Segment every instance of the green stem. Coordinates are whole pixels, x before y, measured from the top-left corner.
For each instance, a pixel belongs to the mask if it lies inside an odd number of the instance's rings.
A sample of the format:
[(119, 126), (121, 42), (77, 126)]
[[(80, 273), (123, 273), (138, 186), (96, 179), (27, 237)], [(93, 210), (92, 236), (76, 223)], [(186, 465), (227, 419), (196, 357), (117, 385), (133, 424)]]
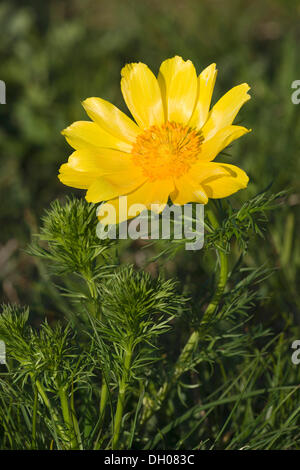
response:
[[(216, 288), (214, 294), (211, 300), (204, 313), (202, 320), (202, 325), (204, 328), (209, 321), (218, 305), (223, 294), (226, 284), (228, 276), (228, 261), (227, 254), (222, 250), (217, 248), (217, 255), (219, 259), (219, 264), (220, 268)], [(182, 366), (184, 366), (190, 355), (197, 345), (199, 340), (201, 336), (201, 331), (194, 331), (191, 335), (184, 348), (178, 360), (175, 370), (174, 378), (178, 379), (182, 372)], [(206, 211), (210, 221), (212, 225), (215, 230), (219, 228), (219, 223), (213, 211), (208, 207)]]
[[(205, 330), (205, 326), (209, 321), (219, 303), (224, 291), (226, 285), (228, 274), (228, 265), (227, 254), (217, 247), (217, 252), (220, 268), (216, 288), (213, 296), (203, 315), (202, 324), (204, 328), (200, 331), (194, 331), (189, 338), (182, 351), (178, 359), (173, 372), (172, 378), (169, 382), (165, 382), (158, 392), (154, 401), (150, 400), (148, 404), (148, 410), (146, 405), (146, 410), (142, 421), (144, 422), (152, 416), (153, 412), (160, 408), (162, 403), (165, 399), (174, 384), (186, 369), (186, 364), (189, 360), (193, 352), (197, 346), (202, 335)], [(206, 212), (211, 223), (214, 229), (219, 229), (219, 224), (217, 218), (211, 209), (207, 207)]]
[(124, 405), (125, 401), (125, 395), (127, 386), (132, 354), (131, 344), (130, 344), (124, 355), (124, 362), (122, 378), (119, 387), (117, 406), (114, 421), (114, 431), (113, 436), (112, 449), (116, 449), (118, 445), (121, 426), (123, 414)]
[[(54, 410), (53, 410), (50, 402), (48, 396), (39, 380), (34, 381), (35, 386), (45, 405), (49, 411), (51, 417), (59, 435), (64, 443), (64, 444), (69, 441), (69, 437), (61, 425), (58, 417)], [(62, 387), (59, 392), (63, 415), (64, 421), (68, 429), (72, 430), (72, 421), (70, 417), (67, 398), (65, 392)], [(75, 438), (71, 441), (72, 448), (77, 448), (77, 441)]]
[[(96, 302), (98, 295), (96, 285), (90, 274), (83, 273), (83, 276), (88, 286), (92, 300), (93, 303), (92, 308), (92, 312), (91, 312), (93, 316), (98, 317), (98, 309), (96, 303)], [(103, 375), (102, 380), (101, 392), (100, 405), (100, 410), (99, 408), (100, 416), (100, 422), (102, 422), (104, 418), (105, 414), (105, 410), (107, 402), (108, 396), (108, 389), (106, 381)]]
[(103, 382), (101, 390), (100, 408), (100, 412), (101, 422), (104, 418), (105, 412), (105, 408), (107, 403), (108, 395), (108, 388), (105, 379), (104, 375), (102, 379), (103, 381)]
[(74, 399), (74, 384), (72, 379), (72, 391), (70, 401), (70, 412), (72, 420), (74, 433), (76, 435), (78, 446), (80, 450), (83, 450), (83, 445), (81, 437), (79, 425), (76, 414), (75, 410)]
[(58, 432), (58, 433), (64, 442), (66, 441), (67, 437), (61, 425), (60, 424), (59, 419), (54, 411), (51, 406), (50, 402), (46, 393), (42, 385), (39, 380), (36, 380), (35, 383), (36, 389), (37, 387), (38, 392), (42, 399), (45, 405), (49, 411), (51, 417), (53, 421), (53, 423), (56, 428)]
[(70, 413), (68, 400), (67, 397), (66, 392), (64, 387), (60, 387), (59, 390), (59, 396), (61, 404), (62, 411), (64, 422), (67, 428), (70, 439), (70, 448), (74, 450), (78, 448), (78, 443), (75, 434), (74, 425), (72, 417)]
[(88, 275), (84, 275), (85, 280), (89, 289), (90, 295), (91, 297), (90, 308), (92, 315), (96, 318), (98, 318), (98, 314), (99, 312), (97, 303), (96, 303), (98, 295), (96, 285), (93, 279)]
[(87, 277), (85, 277), (86, 282), (88, 286), (92, 299), (95, 300), (97, 297), (97, 289), (95, 283), (91, 278)]
[[(224, 291), (226, 284), (228, 276), (228, 260), (227, 255), (222, 249), (217, 249), (217, 254), (219, 258), (220, 269), (216, 289), (214, 295), (205, 311), (202, 321), (203, 324), (206, 324), (211, 317), (219, 303)], [(219, 229), (219, 223), (213, 211), (209, 207), (206, 212), (211, 223), (214, 229)]]
[(37, 416), (38, 398), (38, 390), (34, 383), (33, 385), (34, 391), (34, 404), (33, 408), (32, 425), (32, 448), (35, 449), (36, 447), (36, 422)]

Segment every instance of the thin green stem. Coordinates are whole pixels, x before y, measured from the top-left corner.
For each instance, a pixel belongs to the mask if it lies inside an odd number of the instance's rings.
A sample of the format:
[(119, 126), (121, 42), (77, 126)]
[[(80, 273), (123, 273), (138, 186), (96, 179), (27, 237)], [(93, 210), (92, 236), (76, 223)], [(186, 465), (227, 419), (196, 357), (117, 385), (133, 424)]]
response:
[(41, 397), (45, 405), (49, 411), (51, 417), (54, 425), (57, 430), (58, 433), (64, 442), (66, 442), (67, 438), (67, 437), (64, 431), (54, 410), (53, 410), (47, 395), (42, 385), (39, 380), (35, 380), (35, 382), (34, 382), (39, 394)]
[[(93, 302), (91, 314), (97, 318), (99, 314), (98, 309), (96, 303), (97, 297), (98, 299), (98, 294), (96, 285), (90, 274), (83, 273), (83, 276), (88, 286), (92, 301)], [(106, 381), (104, 377), (102, 375), (102, 379), (101, 394), (99, 411), (100, 415), (100, 422), (103, 422), (103, 420), (105, 416), (105, 411), (107, 403), (108, 397), (108, 389)]]
[(128, 380), (131, 361), (132, 355), (132, 349), (130, 343), (128, 347), (124, 354), (124, 359), (123, 372), (119, 388), (118, 398), (116, 411), (114, 419), (114, 431), (113, 436), (112, 449), (117, 449), (123, 414), (125, 399), (126, 389), (128, 384)]
[(72, 389), (70, 401), (70, 412), (73, 424), (73, 429), (76, 436), (78, 445), (80, 450), (83, 450), (83, 446), (81, 437), (79, 425), (76, 414), (75, 410), (74, 399), (74, 384), (72, 379)]
[(106, 406), (108, 397), (108, 389), (105, 378), (103, 375), (103, 382), (101, 390), (100, 409), (100, 413), (101, 421), (104, 419), (105, 411)]
[[(213, 296), (204, 313), (201, 324), (203, 328), (198, 331), (194, 331), (191, 335), (182, 351), (175, 368), (175, 372), (173, 375), (174, 379), (173, 383), (179, 378), (183, 371), (186, 363), (193, 351), (197, 345), (206, 325), (209, 321), (214, 313), (219, 303), (224, 291), (226, 285), (228, 274), (228, 261), (227, 254), (220, 249), (217, 249), (217, 255), (219, 259), (219, 266), (220, 266), (216, 288)], [(219, 223), (214, 213), (211, 208), (207, 208), (206, 213), (214, 229), (219, 229)]]
[[(186, 365), (189, 361), (198, 344), (207, 324), (216, 310), (224, 291), (226, 285), (228, 274), (228, 263), (227, 254), (217, 247), (217, 254), (220, 266), (216, 288), (212, 298), (204, 313), (201, 325), (204, 328), (195, 331), (191, 334), (178, 359), (173, 372), (171, 381), (165, 382), (158, 392), (154, 400), (149, 401), (143, 416), (143, 423), (152, 416), (153, 412), (159, 409), (174, 384), (186, 369)], [(211, 208), (207, 208), (206, 211), (208, 217), (214, 229), (219, 228), (219, 224), (217, 219)]]
[(59, 390), (59, 395), (61, 406), (63, 417), (65, 423), (68, 429), (69, 431), (71, 427), (71, 420), (69, 410), (68, 402), (67, 398), (66, 393), (63, 387), (60, 387)]
[(98, 294), (96, 285), (91, 275), (84, 275), (84, 278), (88, 286), (91, 298), (91, 303), (90, 301), (91, 309), (91, 314), (96, 318), (98, 318), (99, 309), (98, 308), (97, 302)]
[(62, 411), (64, 422), (68, 431), (70, 443), (70, 448), (74, 450), (78, 448), (78, 444), (75, 433), (73, 420), (71, 415), (70, 413), (68, 400), (65, 389), (64, 387), (60, 387), (59, 390), (59, 395)]
[(33, 385), (34, 391), (34, 402), (32, 420), (32, 448), (35, 449), (36, 447), (36, 424), (37, 416), (38, 398), (38, 390), (34, 383)]
[(97, 289), (95, 283), (91, 278), (87, 277), (85, 277), (85, 279), (87, 283), (92, 299), (95, 300), (97, 297)]
[[(217, 253), (219, 260), (219, 264), (220, 268), (217, 283), (216, 289), (214, 295), (205, 311), (202, 321), (202, 324), (206, 324), (209, 320), (214, 312), (219, 303), (224, 291), (226, 284), (228, 276), (228, 260), (227, 255), (222, 249), (217, 249)], [(219, 223), (213, 211), (209, 207), (206, 212), (211, 223), (214, 229), (219, 229)]]

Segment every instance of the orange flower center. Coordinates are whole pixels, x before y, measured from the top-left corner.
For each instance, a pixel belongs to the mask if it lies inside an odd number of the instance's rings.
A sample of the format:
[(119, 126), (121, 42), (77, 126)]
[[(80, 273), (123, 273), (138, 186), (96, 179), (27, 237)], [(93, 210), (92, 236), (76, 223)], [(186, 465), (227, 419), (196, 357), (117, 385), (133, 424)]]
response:
[(203, 139), (201, 132), (179, 123), (166, 121), (166, 123), (160, 126), (154, 125), (139, 135), (131, 150), (132, 158), (135, 164), (142, 168), (144, 174), (152, 181), (166, 178), (179, 177), (186, 173), (189, 169), (198, 159)]

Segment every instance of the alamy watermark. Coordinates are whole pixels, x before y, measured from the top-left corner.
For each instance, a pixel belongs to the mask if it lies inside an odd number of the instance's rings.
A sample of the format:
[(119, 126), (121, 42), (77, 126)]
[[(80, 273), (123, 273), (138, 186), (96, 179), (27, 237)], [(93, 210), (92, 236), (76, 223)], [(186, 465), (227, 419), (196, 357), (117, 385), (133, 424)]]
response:
[(6, 104), (6, 85), (4, 81), (0, 80), (0, 104)]
[(0, 340), (0, 374), (7, 373), (8, 373), (8, 369), (6, 359), (6, 347), (4, 341)]
[(5, 365), (6, 363), (6, 349), (4, 341), (0, 340), (0, 364)]
[(292, 355), (291, 358), (293, 364), (295, 365), (299, 365), (300, 363), (300, 340), (296, 340), (292, 342), (291, 348), (295, 350)]
[(200, 204), (187, 204), (183, 206), (173, 205), (170, 206), (166, 205), (163, 211), (159, 214), (159, 204), (152, 204), (148, 210), (146, 206), (142, 204), (133, 204), (128, 206), (127, 196), (123, 196), (119, 198), (118, 212), (113, 205), (108, 203), (100, 205), (97, 210), (97, 215), (101, 217), (101, 221), (97, 226), (97, 236), (101, 239), (135, 239), (153, 240), (162, 239), (185, 240), (185, 250), (199, 250), (203, 247), (204, 241), (204, 205)]
[(300, 80), (294, 80), (291, 85), (291, 88), (296, 90), (292, 93), (291, 97), (291, 100), (293, 104), (299, 104), (300, 102)]

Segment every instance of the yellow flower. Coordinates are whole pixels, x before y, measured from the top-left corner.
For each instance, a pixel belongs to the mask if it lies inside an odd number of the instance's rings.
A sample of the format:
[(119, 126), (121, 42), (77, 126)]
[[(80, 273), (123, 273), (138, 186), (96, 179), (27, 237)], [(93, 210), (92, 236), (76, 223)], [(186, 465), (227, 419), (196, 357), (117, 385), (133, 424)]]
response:
[[(62, 183), (76, 188), (87, 189), (86, 198), (88, 202), (107, 201), (102, 206), (101, 214), (105, 214), (105, 204), (113, 204), (118, 215), (119, 197), (127, 194), (127, 206), (134, 204), (144, 204), (148, 209), (153, 204), (157, 205), (156, 211), (161, 212), (167, 203), (169, 196), (174, 204), (181, 205), (191, 202), (206, 204), (209, 198), (221, 198), (226, 197), (247, 186), (248, 177), (244, 171), (234, 165), (212, 162), (218, 154), (233, 141), (250, 131), (244, 127), (232, 124), (240, 108), (250, 97), (248, 93), (249, 87), (245, 82), (229, 90), (210, 110), (210, 104), (217, 73), (216, 65), (212, 64), (202, 71), (198, 77), (192, 62), (177, 56), (162, 62), (157, 78), (144, 63), (136, 63), (127, 65), (122, 69), (121, 88), (124, 99), (135, 121), (131, 119), (112, 104), (100, 98), (88, 98), (82, 104), (92, 121), (76, 121), (62, 132), (68, 142), (75, 150), (69, 158), (67, 163), (61, 166), (59, 178)], [(122, 220), (129, 218), (127, 212), (121, 215)], [(113, 223), (106, 216), (105, 223)]]

